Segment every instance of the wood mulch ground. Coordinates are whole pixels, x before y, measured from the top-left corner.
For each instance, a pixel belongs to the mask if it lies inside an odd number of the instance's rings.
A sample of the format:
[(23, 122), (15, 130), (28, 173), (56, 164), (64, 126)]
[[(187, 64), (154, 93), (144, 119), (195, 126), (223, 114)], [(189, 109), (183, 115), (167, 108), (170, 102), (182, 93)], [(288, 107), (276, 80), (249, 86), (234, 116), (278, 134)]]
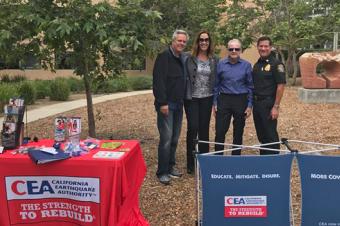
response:
[[(152, 226), (172, 225), (193, 225), (196, 217), (195, 194), (195, 177), (185, 174), (181, 179), (173, 180), (171, 186), (163, 186), (156, 179), (155, 175), (157, 159), (158, 132), (156, 126), (156, 117), (153, 105), (153, 97), (151, 93), (147, 95), (135, 96), (111, 101), (95, 105), (97, 134), (99, 138), (126, 139), (139, 139), (143, 149), (143, 153), (147, 166), (148, 172), (140, 193), (140, 203), (143, 214), (149, 221)], [(292, 139), (335, 144), (340, 144), (340, 104), (308, 104), (302, 103), (297, 99), (297, 87), (287, 87), (281, 105), (279, 123), (279, 130), (281, 137)], [(31, 137), (36, 136), (40, 138), (53, 138), (53, 116), (28, 124), (28, 132)], [(294, 163), (292, 175), (292, 190), (294, 217), (296, 226), (300, 224), (300, 190), (298, 174)], [(186, 119), (183, 119), (183, 126), (177, 153), (177, 163), (179, 169), (185, 172), (185, 147)], [(244, 135), (244, 144), (258, 144), (252, 120), (250, 117), (247, 122)], [(86, 139), (87, 129), (87, 122), (86, 109), (82, 108), (69, 112), (65, 112), (64, 116), (81, 116), (83, 120), (83, 129), (82, 136)], [(210, 140), (214, 140), (214, 119), (212, 119)], [(228, 132), (226, 142), (231, 143), (231, 132)]]

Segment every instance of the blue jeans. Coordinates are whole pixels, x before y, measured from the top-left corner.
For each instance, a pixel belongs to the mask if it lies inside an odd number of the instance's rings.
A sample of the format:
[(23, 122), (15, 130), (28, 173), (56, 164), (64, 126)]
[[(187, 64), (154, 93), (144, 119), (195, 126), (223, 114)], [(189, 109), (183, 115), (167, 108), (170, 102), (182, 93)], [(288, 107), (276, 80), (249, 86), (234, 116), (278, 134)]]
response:
[(183, 110), (181, 107), (180, 109), (174, 110), (169, 109), (169, 113), (167, 117), (163, 113), (162, 114), (158, 108), (157, 113), (157, 122), (158, 130), (160, 135), (160, 139), (158, 149), (158, 165), (157, 176), (168, 174), (175, 164), (175, 157), (177, 145), (181, 130), (183, 115)]

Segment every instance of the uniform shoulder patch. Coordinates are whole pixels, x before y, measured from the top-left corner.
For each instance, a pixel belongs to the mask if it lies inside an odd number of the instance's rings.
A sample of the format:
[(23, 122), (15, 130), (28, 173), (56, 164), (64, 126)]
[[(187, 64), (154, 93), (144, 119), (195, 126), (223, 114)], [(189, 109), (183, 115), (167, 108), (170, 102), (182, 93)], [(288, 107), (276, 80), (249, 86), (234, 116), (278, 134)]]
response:
[(285, 72), (285, 68), (284, 68), (283, 64), (279, 64), (277, 67), (278, 72), (284, 73)]

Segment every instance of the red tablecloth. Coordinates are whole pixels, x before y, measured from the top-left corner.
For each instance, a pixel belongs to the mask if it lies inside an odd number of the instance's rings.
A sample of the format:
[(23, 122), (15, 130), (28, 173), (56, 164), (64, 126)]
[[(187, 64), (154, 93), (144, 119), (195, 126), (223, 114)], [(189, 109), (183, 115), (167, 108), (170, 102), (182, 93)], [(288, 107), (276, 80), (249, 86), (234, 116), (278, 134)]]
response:
[[(18, 225), (45, 226), (73, 226), (77, 225), (94, 226), (136, 226), (149, 225), (141, 213), (139, 206), (139, 191), (146, 172), (146, 167), (138, 141), (124, 141), (123, 145), (114, 151), (125, 151), (124, 155), (118, 159), (93, 158), (93, 155), (99, 151), (113, 151), (108, 149), (98, 148), (85, 155), (69, 159), (45, 164), (37, 165), (26, 154), (13, 154), (10, 150), (0, 155), (0, 226)], [(29, 143), (34, 146), (53, 146), (53, 140), (43, 140), (36, 143)]]

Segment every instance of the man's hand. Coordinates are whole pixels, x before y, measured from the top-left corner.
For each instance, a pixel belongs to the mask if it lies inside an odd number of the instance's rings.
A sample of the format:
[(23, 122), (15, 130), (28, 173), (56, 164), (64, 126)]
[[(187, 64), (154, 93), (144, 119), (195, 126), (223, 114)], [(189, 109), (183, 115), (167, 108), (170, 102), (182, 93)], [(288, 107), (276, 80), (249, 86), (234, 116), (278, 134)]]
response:
[(276, 106), (272, 106), (274, 107), (271, 109), (271, 116), (272, 120), (274, 120), (278, 118), (279, 116), (279, 110)]
[(247, 107), (245, 111), (245, 118), (246, 118), (250, 117), (252, 112), (252, 108), (251, 107)]
[(160, 109), (161, 113), (165, 115), (166, 116), (168, 116), (169, 112), (169, 110), (168, 105), (164, 105), (160, 107)]

